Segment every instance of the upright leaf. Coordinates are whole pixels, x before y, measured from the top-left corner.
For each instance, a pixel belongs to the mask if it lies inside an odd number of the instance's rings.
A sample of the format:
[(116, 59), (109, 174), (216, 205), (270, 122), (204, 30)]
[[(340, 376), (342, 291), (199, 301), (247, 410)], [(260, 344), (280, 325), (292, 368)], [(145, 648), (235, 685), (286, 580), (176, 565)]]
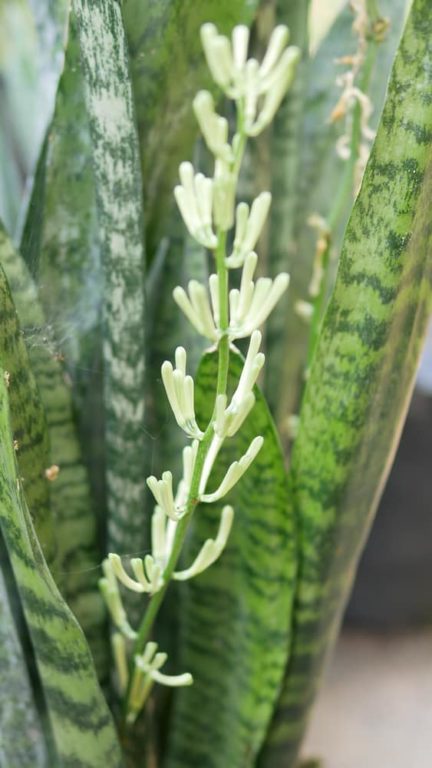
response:
[(71, 394), (59, 360), (36, 293), (35, 287), (22, 260), (14, 250), (4, 231), (0, 228), (0, 245), (1, 263), (6, 273), (26, 343), (32, 368), (45, 410), (51, 445), (50, 465), (58, 465), (60, 472), (50, 487), (52, 513), (55, 520), (58, 545), (58, 573), (63, 593), (85, 632), (90, 643), (100, 675), (106, 675), (107, 649), (107, 639), (102, 601), (97, 587), (98, 571), (96, 567), (101, 562), (101, 555), (98, 550), (96, 521), (91, 502), (87, 472), (84, 466), (73, 419)]
[[(303, 78), (304, 104), (297, 148), (297, 173), (289, 178), (295, 187), (295, 208), (285, 224), (274, 229), (275, 250), (284, 256), (279, 269), (287, 269), (291, 275), (290, 291), (271, 327), (268, 371), (272, 372), (267, 379), (267, 393), (279, 427), (286, 435), (288, 415), (297, 412), (303, 381), (309, 326), (295, 311), (296, 301), (307, 299), (316, 247), (317, 233), (308, 223), (312, 215), (317, 214), (325, 220), (331, 229), (332, 261), (337, 264), (343, 235), (353, 202), (353, 171), (349, 162), (338, 157), (336, 146), (345, 129), (345, 123), (330, 123), (330, 116), (341, 93), (336, 81), (338, 77), (347, 67), (338, 62), (341, 58), (355, 54), (357, 43), (352, 27), (354, 16), (349, 3), (338, 16), (317, 50), (306, 63)], [(368, 37), (367, 61), (359, 78), (359, 84), (370, 98), (373, 109), (370, 121), (371, 128), (376, 129), (381, 115), (389, 76), (402, 29), (406, 0), (379, 0), (378, 5), (382, 17), (391, 23), (382, 39), (371, 31)], [(276, 199), (276, 206), (283, 215), (285, 202)], [(333, 282), (335, 268), (331, 269)]]
[[(34, 768), (49, 768), (48, 755), (43, 731), (35, 699), (30, 682), (24, 654), (15, 624), (6, 582), (0, 568), (0, 734), (0, 763), (5, 766), (21, 766), (30, 765)], [(2, 546), (0, 552), (4, 555)]]
[[(308, 38), (309, 0), (273, 0), (275, 23), (285, 23), (290, 28), (290, 41), (301, 48), (302, 59), (292, 87), (282, 103), (272, 127), (270, 144), (271, 188), (273, 197), (269, 223), (268, 268), (272, 277), (282, 271), (290, 271), (292, 263), (297, 256), (294, 250), (294, 236), (296, 220), (296, 210), (299, 181), (301, 174), (301, 156), (299, 149), (302, 134), (308, 50)], [(281, 354), (281, 349), (284, 344), (287, 313), (292, 302), (291, 291), (283, 297), (269, 319), (266, 335), (266, 345), (268, 364), (266, 370), (266, 392), (274, 414), (278, 413), (281, 381), (285, 362)]]
[(17, 470), (9, 417), (7, 389), (2, 371), (0, 385), (0, 524), (19, 590), (27, 623), (29, 628), (54, 734), (60, 765), (99, 768), (104, 765), (116, 768), (121, 764), (120, 752), (115, 732), (108, 709), (98, 685), (89, 650), (79, 626), (57, 590), (43, 557), (29, 515)]
[(105, 0), (96, 6), (87, 0), (75, 0), (85, 86), (85, 93), (93, 146), (93, 157), (103, 258), (104, 292), (104, 353), (108, 510), (109, 515), (108, 532), (109, 547), (122, 554), (145, 549), (144, 505), (145, 501), (145, 455), (146, 441), (144, 429), (145, 339), (144, 262), (142, 192), (138, 138), (136, 129), (126, 42), (119, 3)]
[[(28, 266), (36, 281), (41, 302), (74, 383), (75, 398), (79, 404), (87, 389), (94, 360), (98, 334), (96, 330), (100, 320), (102, 284), (96, 212), (95, 185), (91, 159), (92, 150), (85, 101), (75, 18), (72, 14), (64, 69), (58, 88), (54, 116), (48, 131), (46, 144), (39, 161), (40, 171), (33, 188), (21, 250)], [(40, 238), (33, 236), (39, 225)]]
[(362, 187), (347, 228), (336, 285), (325, 320), (302, 409), (300, 432), (294, 448), (290, 482), (300, 526), (300, 567), (294, 618), (294, 637), (283, 692), (259, 765), (265, 768), (290, 768), (295, 765), (299, 744), (327, 650), (337, 630), (359, 557), (392, 461), (410, 397), (431, 305), (432, 259), (432, 223), (430, 213), (432, 190), (432, 21), (428, 0), (415, 0), (392, 73), (387, 102)]
[(2, 103), (0, 118), (0, 142), (2, 161), (0, 171), (0, 215), (19, 242), (21, 224), (19, 215), (26, 183), (33, 173), (48, 124), (51, 120), (57, 84), (63, 65), (65, 40), (69, 9), (69, 0), (9, 0), (0, 4), (0, 95)]
[(26, 498), (39, 540), (47, 560), (52, 566), (56, 553), (55, 521), (52, 514), (50, 504), (49, 484), (45, 473), (50, 466), (50, 449), (47, 426), (44, 409), (31, 367), (16, 310), (2, 265), (8, 244), (6, 239), (1, 238), (0, 229), (0, 367), (6, 372), (9, 388), (12, 427), (20, 474), (24, 485)]
[[(257, 402), (239, 434), (230, 440), (221, 454), (211, 485), (217, 486), (229, 463), (241, 456), (258, 433), (264, 436), (264, 447), (228, 499), (235, 509), (235, 521), (227, 546), (218, 562), (203, 574), (185, 584), (183, 600), (180, 604), (181, 641), (179, 667), (193, 673), (195, 685), (178, 693), (169, 730), (169, 742), (165, 768), (204, 766), (211, 768), (244, 768), (252, 766), (265, 734), (281, 684), (289, 647), (290, 621), (296, 566), (296, 544), (293, 515), (289, 504), (283, 459), (274, 426), (263, 396), (256, 390)], [(189, 564), (206, 538), (214, 537), (218, 527), (222, 504), (200, 505), (195, 514), (185, 565)], [(197, 412), (204, 425), (211, 416), (217, 370), (215, 355), (206, 355), (199, 369), (196, 397)], [(232, 389), (238, 381), (242, 368), (241, 360), (234, 356), (230, 369), (229, 385)]]

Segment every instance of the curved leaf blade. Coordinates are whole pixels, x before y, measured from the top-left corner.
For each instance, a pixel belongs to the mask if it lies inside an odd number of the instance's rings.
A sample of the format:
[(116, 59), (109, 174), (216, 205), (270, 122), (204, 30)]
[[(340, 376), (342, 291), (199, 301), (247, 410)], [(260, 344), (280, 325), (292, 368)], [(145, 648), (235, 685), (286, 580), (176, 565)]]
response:
[[(335, 81), (345, 68), (336, 62), (343, 56), (354, 54), (357, 44), (352, 28), (354, 16), (348, 3), (338, 16), (317, 50), (305, 65), (304, 106), (299, 133), (302, 137), (300, 147), (296, 147), (299, 172), (294, 178), (295, 192), (295, 210), (287, 218), (283, 228), (279, 223), (274, 232), (274, 251), (284, 256), (276, 270), (287, 269), (291, 276), (290, 291), (274, 318), (270, 318), (270, 332), (273, 336), (273, 350), (270, 343), (267, 371), (269, 375), (265, 390), (280, 431), (286, 433), (287, 417), (297, 412), (301, 392), (304, 386), (303, 376), (306, 359), (307, 343), (310, 327), (295, 311), (296, 301), (307, 299), (316, 247), (316, 233), (308, 223), (312, 215), (317, 214), (327, 220), (335, 218), (331, 239), (333, 266), (330, 271), (332, 284), (344, 232), (353, 203), (352, 183), (341, 198), (347, 164), (338, 155), (336, 149), (337, 141), (345, 130), (345, 124), (331, 123), (329, 118), (341, 93)], [(390, 72), (401, 34), (407, 0), (378, 0), (381, 16), (391, 22), (382, 42), (369, 41), (370, 53), (367, 69), (367, 93), (373, 108), (370, 123), (372, 129), (376, 130), (382, 111)], [(274, 204), (279, 205), (281, 222), (287, 204), (276, 200)], [(290, 181), (282, 178), (282, 190)], [(285, 230), (285, 240), (279, 235)]]
[(23, 261), (14, 249), (5, 232), (0, 227), (0, 246), (1, 262), (6, 274), (26, 344), (31, 365), (45, 411), (48, 426), (51, 448), (50, 464), (56, 464), (60, 469), (58, 476), (50, 486), (50, 503), (55, 521), (58, 546), (58, 570), (59, 584), (66, 599), (85, 632), (93, 653), (101, 677), (106, 674), (108, 640), (105, 625), (106, 618), (100, 593), (97, 586), (98, 570), (94, 567), (100, 564), (101, 556), (97, 544), (97, 528), (90, 495), (89, 482), (74, 424), (71, 396), (61, 365), (53, 351), (49, 330), (33, 283)]
[[(296, 542), (294, 521), (288, 496), (283, 458), (273, 422), (262, 394), (256, 389), (257, 402), (238, 435), (231, 439), (221, 453), (211, 484), (217, 486), (229, 463), (242, 455), (257, 434), (264, 435), (264, 446), (243, 478), (226, 500), (231, 502), (235, 511), (235, 522), (227, 545), (219, 561), (204, 573), (185, 584), (179, 615), (181, 638), (179, 667), (193, 673), (194, 685), (177, 693), (171, 726), (166, 768), (180, 768), (206, 765), (210, 768), (243, 768), (254, 765), (255, 756), (262, 743), (281, 683), (289, 647), (290, 619), (296, 568)], [(194, 517), (185, 565), (191, 561), (205, 539), (216, 534), (223, 504), (200, 505)], [(210, 420), (218, 362), (213, 354), (203, 358), (198, 374), (196, 394), (197, 413), (204, 424)], [(238, 356), (232, 357), (229, 377), (230, 387), (234, 387), (240, 376), (243, 364)]]
[(103, 265), (104, 296), (103, 301), (104, 343), (104, 396), (106, 419), (106, 447), (108, 506), (108, 546), (121, 555), (145, 549), (146, 439), (143, 423), (145, 411), (145, 272), (143, 207), (138, 137), (136, 128), (126, 40), (119, 3), (105, 0), (95, 5), (86, 0), (75, 0), (73, 7), (76, 14), (85, 87), (85, 95), (93, 147), (93, 157)]
[(47, 426), (44, 409), (30, 363), (15, 307), (10, 292), (9, 286), (2, 266), (8, 244), (0, 228), (0, 367), (6, 372), (9, 383), (11, 417), (15, 447), (20, 473), (24, 484), (26, 498), (45, 557), (50, 564), (54, 564), (56, 553), (55, 523), (50, 506), (49, 484), (45, 474), (50, 464), (50, 449)]
[(2, 371), (0, 381), (0, 524), (20, 594), (33, 645), (52, 725), (59, 758), (62, 765), (98, 768), (102, 765), (118, 768), (121, 764), (120, 751), (111, 717), (98, 684), (90, 653), (81, 629), (59, 593), (44, 560), (29, 515), (17, 470), (10, 424), (7, 389)]
[(432, 257), (432, 226), (429, 207), (432, 194), (432, 20), (428, 0), (415, 0), (394, 66), (386, 106), (364, 180), (347, 229), (336, 285), (326, 317), (306, 392), (299, 435), (294, 448), (290, 481), (300, 525), (300, 566), (294, 618), (294, 639), (282, 695), (259, 766), (266, 768), (294, 767), (300, 741), (326, 653), (336, 632), (356, 568), (357, 561), (390, 468), (406, 412), (431, 307)]
[[(31, 764), (35, 768), (49, 768), (46, 744), (35, 699), (31, 687), (23, 651), (15, 624), (12, 609), (10, 604), (7, 583), (0, 568), (0, 693), (1, 697), (0, 714), (0, 763), (5, 766), (22, 766)], [(3, 557), (2, 546), (0, 550)]]

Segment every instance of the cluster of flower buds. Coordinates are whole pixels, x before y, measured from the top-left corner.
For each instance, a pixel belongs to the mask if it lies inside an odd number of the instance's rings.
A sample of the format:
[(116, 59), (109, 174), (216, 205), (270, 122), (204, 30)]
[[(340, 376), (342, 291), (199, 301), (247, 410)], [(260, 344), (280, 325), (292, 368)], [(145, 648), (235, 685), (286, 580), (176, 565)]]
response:
[[(172, 472), (164, 471), (161, 478), (149, 477), (146, 481), (156, 503), (152, 519), (151, 552), (144, 559), (132, 558), (127, 571), (118, 555), (110, 554), (105, 563), (101, 585), (116, 631), (112, 638), (120, 689), (128, 692), (128, 720), (134, 721), (155, 682), (175, 686), (192, 684), (188, 673), (173, 677), (162, 674), (160, 669), (166, 660), (166, 654), (158, 652), (156, 644), (149, 641), (142, 653), (132, 653), (132, 673), (128, 672), (127, 643), (134, 640), (136, 633), (128, 624), (121, 600), (119, 585), (135, 592), (154, 595), (165, 587), (168, 578), (183, 581), (199, 575), (220, 557), (227, 543), (234, 519), (234, 509), (228, 504), (222, 508), (219, 527), (215, 537), (206, 540), (191, 565), (182, 570), (176, 570), (177, 534), (184, 529), (185, 520), (197, 503), (213, 503), (225, 497), (246, 472), (263, 445), (263, 437), (256, 435), (244, 455), (230, 465), (218, 487), (211, 492), (207, 488), (221, 445), (239, 431), (255, 404), (254, 389), (265, 359), (260, 349), (262, 338), (259, 330), (288, 286), (289, 277), (285, 272), (275, 277), (254, 279), (257, 260), (255, 248), (265, 225), (271, 203), (271, 194), (263, 191), (249, 206), (243, 202), (236, 206), (236, 192), (242, 156), (247, 137), (257, 135), (270, 123), (293, 78), (299, 50), (288, 46), (288, 29), (280, 25), (272, 34), (267, 52), (261, 65), (254, 59), (248, 59), (249, 29), (241, 25), (234, 29), (231, 41), (219, 34), (213, 24), (205, 24), (201, 31), (204, 50), (213, 78), (225, 94), (236, 101), (239, 119), (236, 134), (230, 140), (228, 120), (217, 114), (213, 98), (208, 91), (199, 91), (193, 103), (194, 111), (206, 143), (215, 160), (213, 179), (196, 172), (190, 162), (181, 163), (179, 171), (180, 181), (174, 191), (176, 202), (189, 233), (200, 245), (216, 254), (228, 231), (234, 229), (232, 252), (216, 258), (216, 272), (210, 276), (207, 287), (192, 279), (186, 289), (177, 285), (172, 296), (196, 330), (214, 345), (225, 344), (227, 351), (234, 340), (250, 337), (249, 347), (238, 384), (230, 399), (226, 391), (217, 393), (211, 422), (202, 430), (195, 415), (193, 378), (186, 373), (187, 355), (183, 346), (175, 350), (175, 365), (166, 360), (162, 366), (162, 381), (176, 422), (192, 442), (183, 449), (183, 475), (174, 493)], [(228, 290), (228, 269), (242, 269), (239, 288)]]
[(202, 42), (208, 65), (214, 80), (228, 97), (244, 103), (245, 113), (244, 130), (247, 136), (256, 136), (271, 123), (280, 104), (293, 80), (300, 53), (298, 47), (287, 47), (289, 36), (288, 28), (280, 24), (274, 30), (261, 66), (255, 58), (247, 58), (249, 42), (249, 28), (241, 25), (234, 28), (231, 43), (225, 36), (220, 35), (213, 24), (205, 24), (201, 31)]
[[(289, 285), (289, 274), (281, 273), (273, 280), (269, 278), (259, 278), (255, 283), (253, 278), (258, 258), (253, 250), (244, 259), (240, 288), (229, 291), (229, 324), (227, 328), (222, 328), (220, 322), (219, 291), (219, 277), (216, 273), (210, 276), (208, 290), (201, 284), (194, 280), (190, 281), (186, 292), (180, 285), (175, 288), (173, 295), (175, 301), (193, 326), (206, 338), (215, 343), (223, 336), (228, 335), (230, 341), (248, 337), (262, 326)], [(183, 426), (186, 418), (186, 411), (179, 417), (176, 409), (175, 414), (178, 425)], [(167, 394), (171, 403), (171, 395)], [(195, 436), (191, 431), (190, 436)]]
[[(185, 673), (178, 675), (168, 675), (160, 672), (167, 659), (167, 653), (159, 652), (157, 643), (149, 641), (142, 654), (137, 654), (134, 658), (134, 669), (132, 677), (127, 720), (128, 724), (133, 724), (144, 705), (154, 684), (157, 683), (171, 687), (189, 686), (194, 682), (191, 673)], [(115, 648), (117, 667), (123, 670), (127, 664), (126, 648), (123, 641), (117, 638)]]

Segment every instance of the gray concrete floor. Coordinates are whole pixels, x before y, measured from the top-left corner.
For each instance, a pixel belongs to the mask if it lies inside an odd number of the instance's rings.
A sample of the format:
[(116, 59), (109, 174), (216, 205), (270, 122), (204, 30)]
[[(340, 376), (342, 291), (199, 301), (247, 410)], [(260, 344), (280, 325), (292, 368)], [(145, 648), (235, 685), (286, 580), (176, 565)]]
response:
[(372, 635), (347, 632), (340, 639), (325, 679), (312, 719), (304, 750), (304, 757), (321, 757), (323, 768), (432, 768), (432, 630), (393, 636)]

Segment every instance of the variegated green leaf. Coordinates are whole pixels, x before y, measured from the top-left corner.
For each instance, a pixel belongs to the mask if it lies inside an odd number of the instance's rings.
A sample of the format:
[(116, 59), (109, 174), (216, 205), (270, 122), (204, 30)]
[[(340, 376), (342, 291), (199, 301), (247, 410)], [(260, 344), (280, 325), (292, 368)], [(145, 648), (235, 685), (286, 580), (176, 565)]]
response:
[(0, 523), (18, 587), (35, 654), (56, 744), (60, 765), (99, 768), (104, 765), (116, 768), (121, 764), (120, 752), (113, 724), (108, 709), (98, 685), (89, 650), (80, 627), (60, 595), (45, 562), (30, 519), (16, 465), (9, 416), (7, 388), (2, 372), (0, 382)]
[[(180, 650), (179, 669), (191, 671), (195, 685), (176, 694), (173, 717), (169, 727), (168, 755), (164, 765), (168, 768), (203, 766), (207, 768), (243, 768), (254, 765), (255, 757), (263, 741), (281, 683), (289, 648), (290, 618), (296, 568), (296, 547), (294, 521), (289, 505), (283, 457), (273, 423), (263, 396), (256, 390), (257, 402), (239, 434), (230, 440), (222, 452), (210, 485), (217, 487), (230, 462), (241, 457), (257, 433), (264, 436), (264, 446), (239, 484), (224, 501), (232, 503), (235, 511), (235, 521), (227, 546), (218, 562), (197, 578), (185, 583), (180, 609)], [(192, 525), (193, 529), (184, 562), (187, 567), (206, 538), (216, 535), (222, 504), (198, 506)], [(197, 413), (204, 424), (211, 418), (217, 372), (216, 355), (206, 355), (198, 372), (196, 399)], [(238, 381), (242, 368), (240, 357), (232, 357), (228, 387), (233, 388)]]
[(105, 0), (96, 6), (87, 0), (75, 0), (73, 7), (76, 11), (88, 114), (93, 147), (93, 158), (97, 192), (99, 222), (103, 259), (104, 301), (104, 378), (106, 421), (106, 446), (108, 509), (108, 546), (121, 554), (144, 550), (146, 540), (144, 520), (145, 486), (145, 456), (146, 440), (144, 428), (145, 342), (144, 264), (142, 192), (138, 138), (136, 130), (126, 42), (119, 3)]
[(0, 763), (7, 768), (12, 765), (21, 768), (30, 764), (34, 768), (49, 768), (49, 761), (47, 747), (36, 700), (31, 687), (25, 656), (16, 627), (8, 591), (8, 582), (3, 576), (6, 555), (2, 541), (0, 543), (0, 552), (2, 567), (0, 571)]
[(56, 541), (53, 518), (50, 506), (49, 484), (45, 474), (50, 465), (50, 450), (45, 412), (31, 367), (16, 310), (2, 265), (4, 261), (4, 253), (8, 246), (7, 241), (0, 229), (0, 366), (6, 373), (9, 389), (11, 417), (15, 448), (17, 452), (19, 470), (25, 490), (26, 498), (39, 540), (47, 560), (52, 566), (56, 553)]
[[(295, 232), (298, 191), (302, 171), (299, 147), (302, 141), (303, 117), (306, 88), (306, 76), (308, 65), (308, 27), (310, 0), (274, 0), (272, 4), (274, 8), (274, 23), (285, 24), (290, 28), (290, 42), (300, 47), (303, 55), (292, 87), (286, 96), (275, 118), (271, 131), (268, 162), (270, 169), (273, 200), (269, 218), (268, 251), (268, 270), (272, 277), (282, 271), (292, 272), (292, 263), (299, 256), (295, 251)], [(268, 364), (265, 371), (265, 387), (268, 399), (274, 414), (278, 414), (281, 379), (281, 369), (284, 365), (281, 353), (286, 334), (286, 322), (287, 308), (292, 304), (292, 287), (288, 294), (282, 298), (269, 319), (266, 331), (266, 351)]]
[(45, 148), (39, 160), (38, 174), (34, 186), (21, 248), (25, 260), (38, 285), (38, 292), (44, 311), (73, 382), (75, 399), (81, 406), (95, 362), (100, 316), (102, 285), (96, 214), (95, 186), (91, 158), (91, 144), (84, 95), (75, 17), (72, 14), (64, 69), (58, 89), (54, 116), (48, 132)]
[(338, 275), (305, 394), (299, 435), (294, 447), (290, 483), (300, 527), (300, 566), (294, 618), (294, 638), (282, 695), (259, 766), (263, 768), (293, 768), (326, 653), (337, 630), (359, 556), (390, 467), (407, 408), (431, 307), (432, 257), (432, 223), (429, 207), (432, 195), (432, 19), (428, 0), (415, 0), (392, 73), (386, 105), (361, 190), (347, 228)]
[(96, 566), (102, 561), (97, 546), (97, 525), (91, 501), (87, 473), (84, 466), (73, 419), (71, 394), (60, 363), (56, 358), (56, 348), (53, 342), (35, 291), (35, 287), (22, 260), (14, 250), (4, 231), (0, 228), (0, 261), (5, 271), (26, 343), (32, 368), (45, 410), (51, 445), (51, 455), (49, 465), (57, 465), (60, 470), (58, 477), (50, 485), (51, 508), (56, 524), (58, 548), (58, 577), (65, 597), (84, 630), (91, 645), (98, 671), (102, 676), (106, 674), (107, 646), (105, 615), (97, 586), (98, 572)]
[[(279, 427), (287, 435), (287, 416), (296, 411), (304, 384), (303, 375), (306, 360), (309, 326), (295, 311), (296, 301), (307, 299), (316, 245), (317, 234), (308, 223), (311, 215), (318, 214), (327, 221), (332, 230), (332, 282), (340, 250), (341, 241), (353, 201), (353, 170), (349, 162), (341, 160), (335, 147), (345, 128), (345, 123), (330, 123), (330, 116), (342, 91), (336, 84), (337, 77), (348, 68), (338, 62), (342, 57), (351, 55), (356, 51), (357, 41), (352, 29), (354, 15), (349, 3), (341, 12), (317, 50), (306, 64), (304, 75), (304, 107), (299, 134), (301, 138), (297, 155), (298, 169), (296, 174), (287, 178), (280, 174), (275, 203), (272, 255), (279, 259), (276, 271), (284, 268), (291, 273), (290, 291), (270, 322), (266, 392)], [(389, 21), (390, 25), (381, 42), (375, 42), (372, 29), (368, 41), (367, 61), (358, 82), (371, 100), (373, 108), (370, 124), (373, 129), (377, 127), (381, 114), (392, 63), (400, 37), (407, 0), (379, 0), (378, 6), (381, 16)], [(283, 190), (294, 184), (294, 202)], [(275, 168), (279, 169), (278, 156), (280, 151), (275, 144)]]
[(63, 67), (65, 38), (68, 20), (69, 0), (8, 0), (0, 4), (0, 144), (2, 161), (0, 168), (0, 215), (18, 242), (20, 238), (22, 200), (25, 190), (25, 183), (33, 174), (44, 136), (52, 115), (57, 84)]

